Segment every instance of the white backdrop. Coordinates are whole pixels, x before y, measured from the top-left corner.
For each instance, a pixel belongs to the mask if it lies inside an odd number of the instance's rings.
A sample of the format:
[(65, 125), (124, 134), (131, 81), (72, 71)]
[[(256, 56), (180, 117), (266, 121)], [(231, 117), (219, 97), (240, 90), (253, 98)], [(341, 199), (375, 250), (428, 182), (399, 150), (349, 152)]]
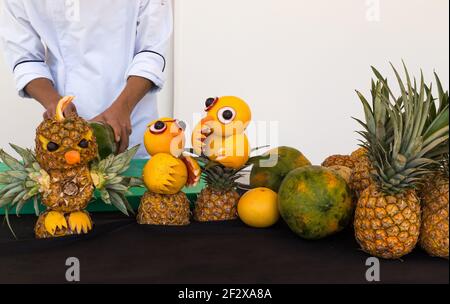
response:
[[(417, 74), (419, 67), (423, 68), (429, 80), (433, 69), (437, 70), (448, 87), (449, 57), (448, 0), (212, 0), (175, 0), (175, 86), (171, 80), (171, 71), (169, 67), (169, 82), (159, 99), (161, 115), (171, 115), (173, 95), (175, 116), (192, 123), (192, 111), (201, 112), (205, 97), (233, 94), (244, 98), (252, 105), (254, 119), (261, 121), (279, 121), (279, 144), (294, 146), (302, 150), (315, 164), (331, 153), (349, 153), (356, 145), (356, 137), (353, 132), (357, 126), (349, 117), (361, 115), (361, 108), (354, 92), (357, 88), (368, 94), (370, 76), (370, 65), (374, 65), (384, 72), (389, 71), (387, 62), (391, 60), (399, 66), (401, 58), (405, 59), (411, 70)], [(6, 67), (0, 53), (0, 148), (12, 141), (24, 146), (33, 145), (34, 129), (40, 121), (42, 109), (33, 100), (22, 100), (16, 95), (10, 71)], [(254, 146), (264, 142), (253, 140)]]
[[(354, 131), (357, 126), (350, 117), (361, 116), (362, 110), (354, 90), (359, 89), (368, 95), (371, 74), (370, 65), (374, 65), (391, 77), (388, 61), (392, 61), (400, 68), (402, 58), (406, 61), (411, 71), (418, 75), (421, 66), (430, 80), (433, 69), (437, 70), (446, 86), (448, 85), (449, 65), (449, 0), (441, 0), (264, 0), (176, 0), (175, 60), (175, 116), (191, 121), (192, 111), (201, 111), (205, 98), (224, 95), (239, 95), (252, 105), (254, 120), (279, 121), (279, 144), (294, 146), (302, 150), (314, 163), (318, 163), (332, 153), (349, 153), (356, 147), (357, 143)], [(253, 146), (264, 143), (253, 140)]]

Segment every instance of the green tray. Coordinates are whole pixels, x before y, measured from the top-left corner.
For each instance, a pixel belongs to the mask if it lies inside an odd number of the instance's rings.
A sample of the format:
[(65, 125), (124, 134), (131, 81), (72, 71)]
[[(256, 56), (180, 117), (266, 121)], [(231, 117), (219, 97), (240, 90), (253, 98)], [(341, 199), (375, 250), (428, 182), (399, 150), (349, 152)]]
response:
[[(106, 212), (117, 211), (117, 209), (113, 206), (105, 204), (96, 194), (96, 197), (89, 205), (87, 209), (90, 212)], [(143, 168), (147, 161), (148, 160), (143, 159), (141, 160), (132, 160), (130, 167), (125, 173), (126, 176), (130, 176), (137, 177), (141, 176)], [(127, 198), (135, 210), (139, 207), (140, 200), (144, 193), (145, 193), (146, 189), (142, 188), (133, 188)], [(183, 189), (187, 196), (190, 201), (193, 202), (196, 200), (198, 194), (204, 186), (203, 182), (200, 182), (196, 187), (188, 188)], [(34, 208), (32, 202), (27, 202), (21, 211), (21, 214), (35, 214)], [(7, 167), (2, 163), (0, 163), (0, 172), (6, 171)], [(0, 208), (0, 215), (4, 215), (4, 208)], [(45, 206), (41, 204), (40, 205), (41, 210), (45, 210)], [(10, 213), (15, 213), (14, 208)]]

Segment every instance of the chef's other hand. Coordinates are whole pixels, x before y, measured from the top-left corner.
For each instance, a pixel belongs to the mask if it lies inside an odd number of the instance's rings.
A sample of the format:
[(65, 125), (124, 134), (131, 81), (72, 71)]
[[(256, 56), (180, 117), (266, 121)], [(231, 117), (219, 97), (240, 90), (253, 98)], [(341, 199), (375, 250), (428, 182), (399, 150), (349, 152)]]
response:
[(132, 132), (131, 122), (130, 118), (131, 112), (129, 108), (125, 102), (120, 102), (119, 100), (115, 102), (106, 110), (103, 113), (92, 119), (94, 121), (106, 123), (110, 125), (114, 131), (116, 143), (119, 145), (119, 153), (125, 152), (129, 145), (129, 138)]

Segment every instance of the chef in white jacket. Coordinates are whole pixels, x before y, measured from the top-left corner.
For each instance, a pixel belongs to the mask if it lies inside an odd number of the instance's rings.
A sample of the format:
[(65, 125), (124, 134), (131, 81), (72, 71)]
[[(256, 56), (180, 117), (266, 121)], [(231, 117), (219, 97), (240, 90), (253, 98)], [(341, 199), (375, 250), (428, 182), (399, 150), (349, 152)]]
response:
[[(35, 98), (45, 109), (45, 116), (49, 117), (54, 115), (56, 104), (61, 96), (70, 95), (76, 96), (73, 107), (67, 109), (68, 112), (75, 111), (84, 118), (108, 123), (113, 127), (121, 152), (129, 146), (141, 143), (147, 124), (158, 116), (155, 93), (164, 86), (164, 73), (166, 65), (166, 52), (172, 29), (172, 15), (171, 0), (3, 0), (3, 10), (0, 19), (0, 37), (7, 62), (15, 78), (17, 90), (21, 96)], [(137, 157), (146, 157), (142, 144)]]

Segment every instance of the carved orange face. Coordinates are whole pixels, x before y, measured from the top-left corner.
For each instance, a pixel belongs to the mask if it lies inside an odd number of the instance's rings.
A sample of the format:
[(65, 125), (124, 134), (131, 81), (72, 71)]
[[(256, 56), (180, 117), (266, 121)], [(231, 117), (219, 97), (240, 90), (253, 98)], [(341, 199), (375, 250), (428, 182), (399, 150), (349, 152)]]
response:
[(185, 144), (185, 136), (184, 131), (186, 126), (183, 122), (170, 118), (160, 118), (150, 123), (147, 128), (144, 135), (144, 144), (148, 153), (153, 156), (159, 153), (166, 153), (178, 157), (182, 154)]
[(247, 103), (243, 100), (237, 97), (229, 96), (225, 96), (227, 97), (213, 98), (208, 99), (205, 104), (207, 114), (205, 118), (203, 118), (201, 122), (202, 126), (202, 133), (206, 136), (213, 134), (218, 137), (227, 137), (233, 135), (244, 133), (244, 132), (251, 120), (251, 111)]

